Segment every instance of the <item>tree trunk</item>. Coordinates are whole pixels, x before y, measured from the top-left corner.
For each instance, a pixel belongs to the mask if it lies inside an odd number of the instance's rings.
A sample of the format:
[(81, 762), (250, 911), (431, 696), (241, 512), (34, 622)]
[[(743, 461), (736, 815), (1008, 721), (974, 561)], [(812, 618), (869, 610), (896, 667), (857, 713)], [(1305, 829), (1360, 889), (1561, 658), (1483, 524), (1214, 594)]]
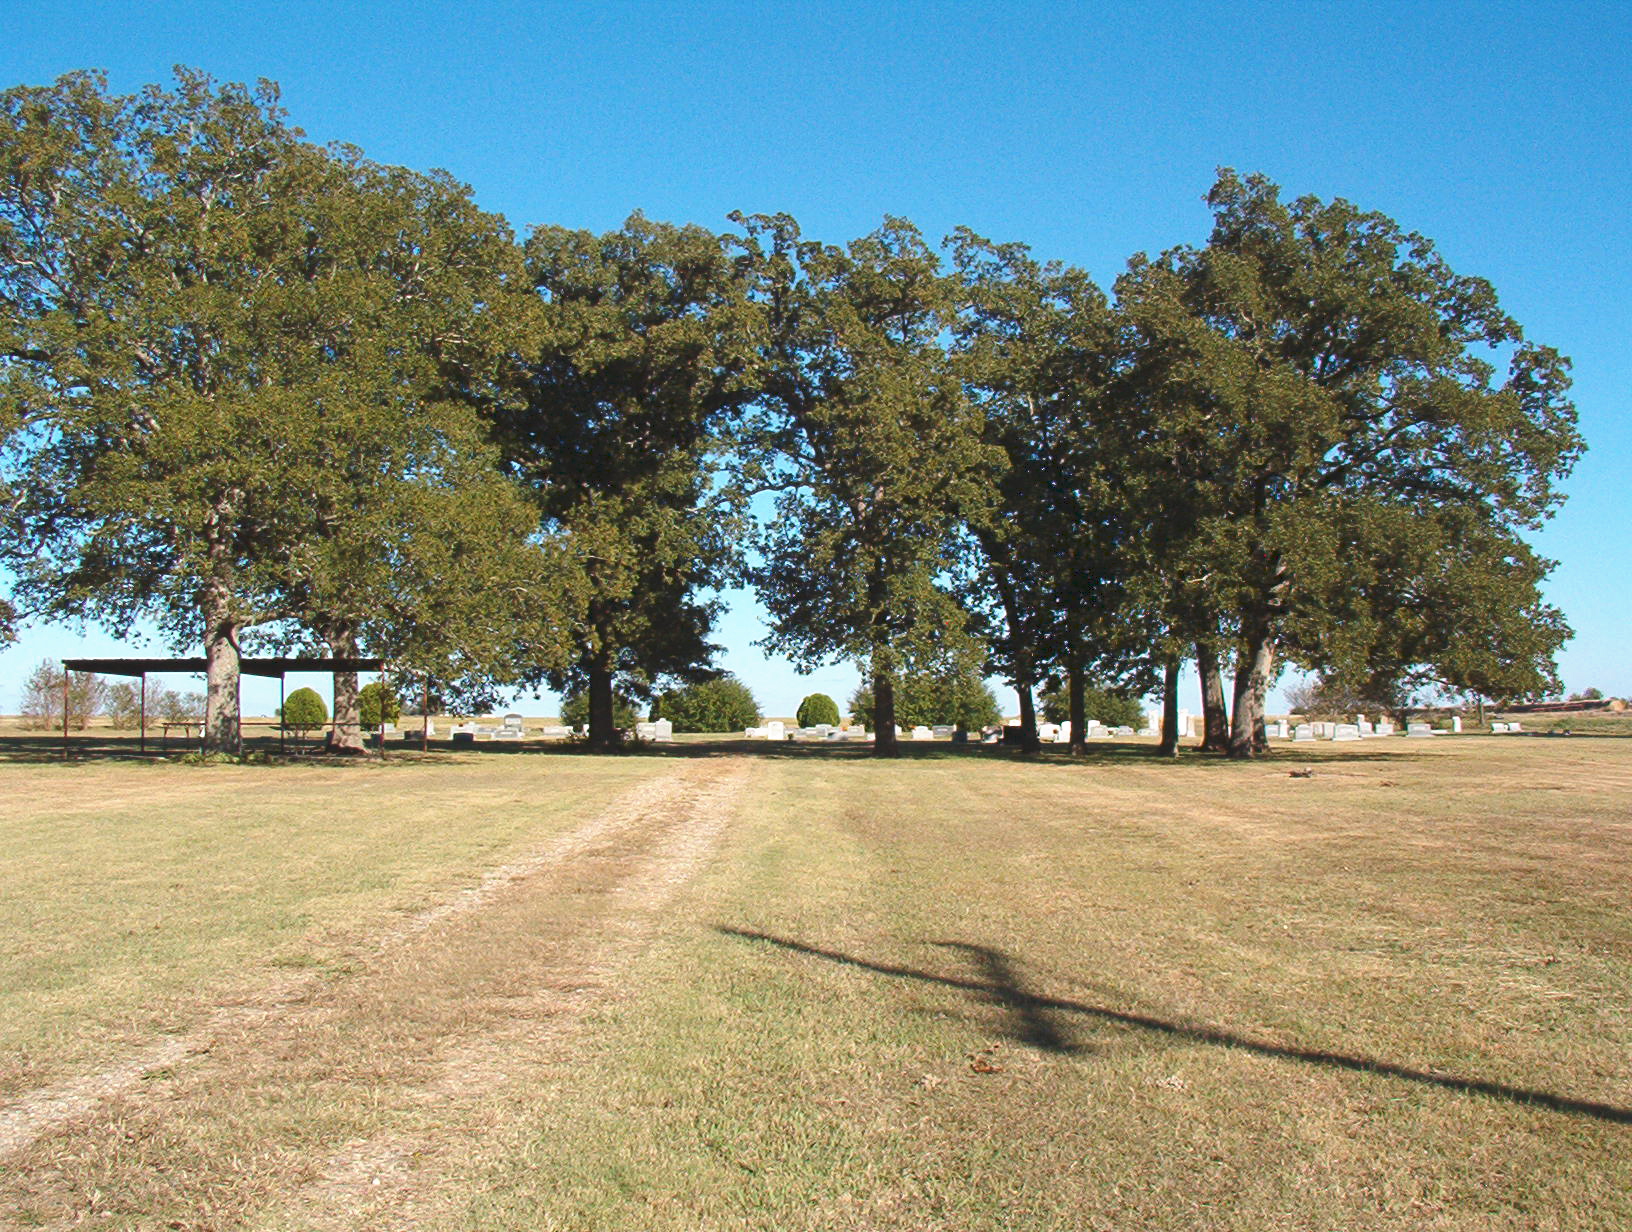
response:
[(1230, 750), (1229, 716), (1226, 707), (1224, 686), (1217, 653), (1206, 641), (1198, 640), (1196, 644), (1197, 664), (1201, 682), (1202, 704), (1204, 719), (1204, 734), (1202, 747), (1204, 751), (1226, 753)]
[(1247, 635), (1239, 650), (1234, 685), (1233, 708), (1229, 755), (1235, 759), (1250, 758), (1267, 749), (1267, 740), (1260, 746), (1264, 705), (1273, 659), (1273, 646), (1267, 623), (1261, 620), (1242, 622)]
[(599, 660), (590, 662), (588, 676), (589, 720), (588, 747), (594, 751), (609, 751), (617, 745), (613, 689), (613, 676), (609, 664)]
[(873, 746), (873, 755), (877, 757), (897, 757), (899, 752), (896, 730), (894, 683), (893, 676), (887, 671), (874, 671), (873, 688), (875, 738)]
[(1169, 758), (1177, 758), (1179, 744), (1178, 721), (1178, 689), (1179, 663), (1176, 658), (1170, 658), (1164, 665), (1163, 712), (1160, 743), (1158, 749), (1158, 756)]
[(1041, 744), (1037, 726), (1035, 705), (1031, 683), (1027, 681), (1017, 687), (1020, 708), (1021, 750), (1024, 755), (1036, 754), (1040, 752)]
[(1070, 725), (1069, 750), (1072, 755), (1083, 755), (1086, 751), (1085, 680), (1077, 637), (1073, 629), (1069, 637), (1067, 669), (1068, 719)]
[(1014, 684), (1020, 703), (1022, 738), (1021, 750), (1023, 754), (1040, 753), (1040, 740), (1037, 733), (1035, 706), (1032, 692), (1035, 681), (1033, 667), (1035, 661), (1021, 636), (1022, 622), (1020, 607), (1007, 568), (996, 562), (997, 550), (989, 540), (987, 544), (988, 555), (993, 559), (993, 575), (1004, 611), (1015, 674)]
[(205, 751), (236, 755), (241, 754), (239, 625), (231, 614), (229, 599), (224, 586), (218, 582), (207, 583), (202, 603), (205, 626), (204, 642), (207, 680), (204, 743)]
[[(326, 747), (327, 752), (360, 756), (365, 750), (361, 729), (359, 688), (355, 671), (333, 673), (333, 725)], [(351, 658), (356, 656), (356, 641), (354, 632), (347, 628), (337, 628), (330, 631), (326, 638), (332, 655), (338, 658)]]

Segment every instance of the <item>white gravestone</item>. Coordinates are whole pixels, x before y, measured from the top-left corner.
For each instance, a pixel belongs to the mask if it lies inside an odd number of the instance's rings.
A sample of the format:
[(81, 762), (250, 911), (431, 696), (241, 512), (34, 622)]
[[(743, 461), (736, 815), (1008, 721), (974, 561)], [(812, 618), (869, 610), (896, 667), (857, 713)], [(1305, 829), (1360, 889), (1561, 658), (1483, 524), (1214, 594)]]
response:
[(1297, 725), (1295, 729), (1293, 738), (1294, 742), (1310, 742), (1315, 740), (1313, 725), (1306, 723)]
[(1332, 738), (1335, 741), (1357, 741), (1362, 738), (1359, 726), (1355, 724), (1339, 724), (1335, 726)]
[(1431, 737), (1434, 733), (1430, 725), (1425, 722), (1413, 722), (1407, 724), (1407, 736), (1415, 738), (1424, 738)]
[(780, 720), (772, 720), (765, 725), (766, 739), (773, 741), (783, 741), (786, 737), (786, 727), (784, 722)]

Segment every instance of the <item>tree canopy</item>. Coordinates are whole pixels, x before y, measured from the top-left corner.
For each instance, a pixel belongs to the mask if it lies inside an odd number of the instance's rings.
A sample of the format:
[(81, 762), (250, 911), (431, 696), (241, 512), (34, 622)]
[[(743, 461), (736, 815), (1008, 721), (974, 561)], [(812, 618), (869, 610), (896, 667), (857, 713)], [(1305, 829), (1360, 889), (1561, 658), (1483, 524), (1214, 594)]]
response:
[(551, 225), (534, 230), (525, 248), (527, 275), (540, 297), (521, 359), (522, 398), (516, 406), (495, 408), (511, 471), (532, 493), (542, 528), (559, 548), (557, 584), (566, 596), (566, 656), (533, 664), (536, 675), (559, 689), (587, 691), (591, 744), (603, 747), (612, 740), (614, 690), (646, 696), (653, 681), (705, 676), (715, 648), (707, 640), (718, 607), (706, 592), (731, 577), (738, 536), (730, 503), (717, 487), (715, 448), (725, 429), (726, 415), (746, 397), (750, 347), (740, 280), (718, 237), (700, 227), (655, 223), (636, 213), (620, 230), (598, 236)]
[(961, 569), (960, 540), (966, 519), (982, 516), (988, 495), (979, 478), (985, 453), (978, 410), (968, 397), (941, 340), (952, 322), (956, 296), (937, 255), (911, 223), (898, 218), (842, 248), (803, 240), (791, 217), (738, 217), (755, 300), (765, 316), (755, 473), (776, 493), (775, 516), (760, 528), (752, 579), (772, 621), (767, 644), (806, 669), (845, 658), (867, 664), (879, 719), (875, 753), (895, 752), (893, 683), (897, 674), (966, 637), (967, 617), (948, 580)]
[[(451, 653), (439, 632), (455, 631), (465, 661), (480, 661), (495, 640), (424, 616), (447, 614), (449, 596), (480, 594), (486, 607), (540, 569), (524, 558), (530, 522), (472, 522), (471, 508), (508, 502), (468, 409), (469, 393), (491, 377), (498, 341), (492, 321), (506, 274), (520, 267), (503, 224), (473, 209), (466, 190), (446, 179), (370, 164), (351, 148), (317, 149), (286, 124), (274, 86), (224, 86), (182, 69), (173, 87), (114, 97), (95, 74), (71, 74), (50, 87), (12, 89), (0, 99), (0, 402), (15, 445), (8, 539), (30, 610), (94, 619), (121, 632), (149, 617), (178, 645), (202, 639), (209, 664), (206, 743), (229, 752), (239, 746), (237, 659), (246, 632), (268, 626), (270, 640), (314, 638), (347, 655), (372, 633), (399, 645), (407, 662), (445, 663)], [(427, 578), (420, 551), (464, 554), (463, 566)], [(355, 726), (354, 680), (344, 716)]]
[[(767, 645), (803, 667), (858, 662), (877, 754), (893, 753), (896, 722), (986, 722), (988, 671), (1012, 681), (1031, 730), (1036, 687), (1061, 684), (1077, 748), (1094, 688), (1135, 696), (1162, 682), (1170, 713), (1181, 659), (1194, 657), (1203, 680), (1209, 747), (1248, 757), (1262, 747), (1264, 695), (1285, 663), (1388, 705), (1421, 691), (1515, 698), (1551, 693), (1568, 624), (1541, 592), (1551, 566), (1526, 541), (1563, 500), (1559, 485), (1582, 452), (1564, 358), (1525, 336), (1486, 281), (1453, 271), (1428, 239), (1346, 201), (1284, 196), (1266, 177), (1218, 173), (1208, 243), (1134, 256), (1108, 296), (1083, 272), (961, 229), (937, 246), (901, 217), (844, 244), (808, 239), (788, 214), (733, 215), (730, 235), (634, 216), (607, 234), (540, 225), (522, 242), (447, 175), (379, 165), (349, 146), (315, 147), (286, 121), (275, 85), (223, 85), (183, 68), (172, 85), (116, 96), (94, 72), (0, 92), (0, 559), (18, 582), (0, 604), (0, 643), (20, 619), (66, 616), (125, 632), (149, 620), (176, 646), (205, 647), (207, 744), (238, 748), (238, 658), (244, 645), (390, 656), (392, 673), (471, 711), (524, 682), (584, 697), (592, 745), (610, 746), (636, 698), (734, 731), (758, 713), (713, 666), (712, 628), (724, 588), (749, 581), (769, 614)], [(360, 747), (360, 692), (344, 672), (336, 680), (336, 745)]]

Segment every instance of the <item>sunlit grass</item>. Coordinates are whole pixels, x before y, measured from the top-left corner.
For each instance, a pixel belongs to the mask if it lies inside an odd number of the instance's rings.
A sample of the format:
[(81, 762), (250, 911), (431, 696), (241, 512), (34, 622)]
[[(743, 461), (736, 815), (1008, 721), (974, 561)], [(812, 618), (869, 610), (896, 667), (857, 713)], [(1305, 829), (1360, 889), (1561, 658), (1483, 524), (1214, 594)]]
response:
[[(596, 939), (640, 918), (640, 887), (660, 872), (640, 832), (388, 957), (361, 943), (522, 850), (573, 827), (632, 784), (697, 763), (688, 749), (612, 759), (475, 754), (452, 761), (322, 769), (100, 765), (0, 767), (17, 791), (7, 826), (0, 1025), (31, 1060), (13, 1082), (93, 1064), (145, 1031), (185, 1028), (190, 1006), (294, 977), (315, 981), (303, 1006), (144, 1093), (127, 1093), (107, 1121), (65, 1128), (30, 1155), (29, 1210), (98, 1227), (382, 1227), (362, 1164), (355, 1199), (330, 1182), (318, 1220), (309, 1190), (333, 1159), (384, 1160), (406, 1177), (420, 1227), (475, 1229), (1145, 1229), (1610, 1228), (1632, 1223), (1632, 764), (1619, 741), (1471, 737), (1292, 748), (1261, 764), (1154, 760), (1128, 747), (1028, 761), (938, 749), (882, 765), (855, 751), (759, 750), (710, 861), (649, 913), (641, 945), (611, 969), (588, 975)], [(599, 979), (605, 983), (571, 1022), (515, 1006)], [(484, 1067), (447, 1062), (487, 1040)]]

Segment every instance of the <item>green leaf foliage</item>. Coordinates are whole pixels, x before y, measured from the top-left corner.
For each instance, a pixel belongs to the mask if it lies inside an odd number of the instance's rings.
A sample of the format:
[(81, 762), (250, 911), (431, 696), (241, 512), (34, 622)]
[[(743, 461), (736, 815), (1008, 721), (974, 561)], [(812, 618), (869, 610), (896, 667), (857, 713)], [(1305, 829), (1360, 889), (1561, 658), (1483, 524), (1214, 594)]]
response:
[[(963, 633), (966, 617), (948, 582), (961, 568), (960, 533), (965, 521), (982, 516), (988, 492), (979, 478), (986, 454), (979, 416), (941, 342), (952, 322), (956, 297), (937, 256), (910, 222), (896, 218), (843, 248), (803, 241), (791, 217), (735, 217), (746, 233), (741, 242), (764, 323), (760, 415), (753, 428), (754, 472), (776, 491), (776, 516), (760, 529), (753, 579), (772, 626), (766, 644), (806, 669), (848, 657), (886, 680), (910, 660)], [(889, 713), (874, 752), (888, 756), (895, 748)]]
[[(520, 269), (508, 231), (448, 178), (371, 164), (351, 147), (315, 148), (285, 123), (274, 86), (223, 85), (180, 69), (174, 87), (116, 97), (91, 73), (0, 94), (0, 422), (31, 425), (13, 474), (12, 533), (41, 544), (20, 572), (20, 592), (34, 609), (95, 619), (119, 631), (150, 617), (181, 646), (203, 634), (211, 669), (209, 740), (230, 752), (237, 743), (236, 651), (242, 632), (268, 625), (270, 641), (317, 639), (342, 654), (389, 645), (399, 662), (444, 675), (478, 677), (505, 670), (497, 651), (519, 639), (547, 649), (549, 620), (526, 622), (509, 598), (542, 568), (528, 541), (534, 526), (484, 450), (473, 406), (491, 400), (509, 339), (504, 286)], [(493, 636), (477, 615), (481, 610), (506, 612), (504, 636)]]
[(281, 722), (284, 727), (295, 731), (303, 737), (310, 730), (323, 726), (328, 720), (328, 708), (321, 696), (310, 687), (303, 687), (287, 695), (280, 713)]
[(796, 719), (799, 727), (806, 728), (822, 725), (836, 726), (840, 724), (841, 718), (837, 703), (826, 694), (818, 693), (806, 696), (798, 707)]
[[(590, 702), (587, 692), (580, 691), (563, 695), (560, 718), (563, 724), (575, 728), (581, 728), (588, 724), (590, 715)], [(617, 692), (614, 696), (613, 721), (618, 730), (631, 731), (640, 720), (636, 700)]]
[(362, 726), (369, 729), (377, 729), (384, 723), (394, 723), (402, 716), (401, 702), (394, 690), (380, 681), (374, 681), (362, 687), (358, 692), (359, 718)]
[(762, 713), (750, 689), (735, 677), (728, 674), (663, 693), (655, 701), (650, 714), (653, 719), (665, 718), (673, 723), (675, 732), (717, 733), (736, 732), (758, 725)]
[[(537, 228), (526, 244), (526, 271), (538, 296), (523, 354), (521, 399), (494, 411), (511, 469), (532, 493), (544, 531), (560, 549), (559, 591), (567, 598), (562, 625), (570, 651), (563, 661), (541, 661), (534, 672), (557, 689), (585, 691), (608, 707), (614, 686), (640, 693), (649, 679), (703, 675), (716, 649), (706, 640), (719, 605), (699, 596), (728, 580), (741, 535), (713, 472), (712, 451), (733, 410), (749, 393), (745, 372), (752, 355), (740, 278), (717, 236), (699, 227), (655, 223), (636, 213), (620, 230), (598, 235), (551, 226)], [(607, 743), (610, 712), (591, 706), (591, 742)]]
[[(1425, 671), (1459, 687), (1482, 688), (1511, 673), (1537, 683), (1551, 675), (1551, 656), (1567, 630), (1534, 589), (1546, 569), (1517, 536), (1549, 515), (1560, 498), (1555, 487), (1581, 451), (1563, 358), (1526, 339), (1485, 281), (1454, 273), (1425, 238), (1345, 201), (1283, 200), (1273, 182), (1224, 171), (1210, 194), (1215, 223), (1209, 244), (1134, 260), (1116, 288), (1130, 327), (1134, 394), (1125, 401), (1140, 444), (1129, 472), (1163, 477), (1149, 495), (1151, 540), (1164, 546), (1166, 575), (1183, 580), (1209, 612), (1196, 637), (1223, 637), (1239, 645), (1232, 753), (1247, 753), (1277, 653), (1307, 668), (1353, 671), (1362, 662), (1393, 676)], [(1439, 629), (1455, 629), (1454, 643), (1395, 617), (1432, 595)]]
[[(977, 672), (946, 675), (913, 672), (900, 675), (895, 681), (896, 723), (902, 727), (949, 725), (968, 731), (977, 731), (1001, 721), (1001, 712), (994, 694)], [(876, 730), (876, 714), (872, 687), (864, 682), (849, 699), (851, 716), (867, 728)]]
[[(1125, 693), (1090, 686), (1084, 688), (1085, 719), (1099, 722), (1108, 727), (1126, 726), (1138, 729), (1144, 724), (1144, 709), (1140, 698)], [(1064, 689), (1050, 689), (1041, 696), (1041, 712), (1048, 722), (1061, 723), (1070, 720), (1068, 695)]]

